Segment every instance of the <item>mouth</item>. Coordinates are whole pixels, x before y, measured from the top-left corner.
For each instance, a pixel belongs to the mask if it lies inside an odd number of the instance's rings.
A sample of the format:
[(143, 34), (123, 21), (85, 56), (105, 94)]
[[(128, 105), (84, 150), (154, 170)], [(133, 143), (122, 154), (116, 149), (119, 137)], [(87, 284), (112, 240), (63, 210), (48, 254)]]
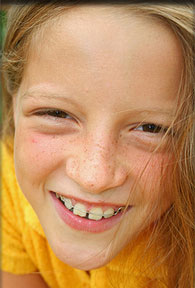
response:
[(99, 207), (96, 203), (96, 206), (92, 205), (91, 206), (91, 207), (84, 204), (76, 201), (72, 199), (65, 197), (57, 193), (55, 193), (57, 199), (59, 199), (65, 207), (75, 215), (77, 215), (84, 218), (96, 221), (102, 220), (100, 219), (105, 218), (109, 218), (115, 216), (119, 213), (123, 211), (125, 208), (125, 206), (117, 207), (119, 208), (111, 207), (104, 207), (106, 206)]
[(110, 229), (117, 224), (120, 220), (121, 216), (125, 213), (125, 214), (129, 211), (132, 206), (128, 206), (125, 212), (123, 213), (125, 206), (120, 206), (107, 204), (93, 203), (84, 202), (79, 200), (71, 199), (52, 191), (50, 191), (53, 200), (58, 214), (62, 220), (72, 228), (88, 232), (97, 233), (105, 231)]

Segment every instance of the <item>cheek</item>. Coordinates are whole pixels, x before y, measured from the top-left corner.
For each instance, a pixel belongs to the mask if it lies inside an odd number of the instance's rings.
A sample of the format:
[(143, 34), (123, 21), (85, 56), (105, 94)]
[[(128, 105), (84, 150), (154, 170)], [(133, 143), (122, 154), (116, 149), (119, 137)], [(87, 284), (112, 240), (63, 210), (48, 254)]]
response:
[(61, 142), (54, 136), (35, 133), (31, 131), (21, 131), (16, 131), (15, 138), (15, 151), (14, 153), (16, 174), (19, 181), (23, 183), (25, 178), (27, 183), (33, 184), (35, 185), (44, 181), (44, 177), (46, 177), (50, 172), (58, 167), (62, 160), (62, 154), (66, 152), (66, 147), (65, 142), (63, 146), (62, 146)]
[(133, 180), (132, 188), (133, 190), (135, 186), (135, 193), (133, 193), (136, 202), (142, 203), (144, 205), (147, 203), (152, 205), (160, 201), (166, 204), (172, 202), (171, 194), (167, 184), (170, 180), (171, 170), (171, 164), (173, 161), (172, 154), (167, 152), (157, 152), (153, 154), (148, 152), (137, 149), (131, 149), (131, 153), (128, 152), (128, 155), (126, 155), (126, 159), (129, 159), (129, 163), (128, 168), (130, 172), (129, 174), (131, 179)]

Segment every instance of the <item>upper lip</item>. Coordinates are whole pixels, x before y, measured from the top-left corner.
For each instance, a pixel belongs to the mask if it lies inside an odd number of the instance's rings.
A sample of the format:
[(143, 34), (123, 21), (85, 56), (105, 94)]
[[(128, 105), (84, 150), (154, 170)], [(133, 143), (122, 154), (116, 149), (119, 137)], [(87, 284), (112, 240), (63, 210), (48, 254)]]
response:
[(96, 207), (100, 206), (102, 207), (106, 206), (115, 207), (125, 207), (126, 205), (127, 204), (116, 203), (118, 204), (114, 203), (101, 201), (95, 202), (87, 201), (71, 195), (67, 194), (66, 195), (61, 193), (62, 192), (53, 191), (49, 191), (55, 193), (56, 193), (60, 195), (65, 197), (66, 198), (70, 198), (68, 199), (74, 200), (85, 205), (96, 206)]

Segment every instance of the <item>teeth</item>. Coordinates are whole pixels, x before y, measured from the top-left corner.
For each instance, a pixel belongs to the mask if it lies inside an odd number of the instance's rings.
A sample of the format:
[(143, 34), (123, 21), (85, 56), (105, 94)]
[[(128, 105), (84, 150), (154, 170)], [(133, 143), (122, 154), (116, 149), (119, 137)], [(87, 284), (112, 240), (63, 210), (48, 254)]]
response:
[(102, 219), (103, 214), (103, 210), (100, 208), (94, 208), (90, 209), (89, 213), (88, 218), (94, 220), (98, 220)]
[(77, 203), (74, 207), (73, 212), (75, 215), (78, 215), (82, 217), (85, 217), (87, 213), (85, 206), (81, 204)]
[(102, 208), (95, 207), (89, 210), (89, 212), (87, 212), (86, 206), (78, 202), (77, 204), (73, 206), (72, 201), (69, 199), (65, 197), (60, 195), (61, 194), (56, 193), (56, 197), (59, 199), (61, 199), (65, 206), (65, 207), (71, 211), (76, 215), (87, 218), (93, 220), (100, 220), (103, 218), (101, 217), (108, 218), (118, 214), (118, 213), (125, 208), (122, 207), (118, 208), (119, 209), (115, 211), (113, 208), (109, 208), (105, 211), (103, 212)]
[(73, 209), (72, 201), (69, 199), (65, 198), (64, 203), (66, 207), (66, 208), (70, 210), (72, 207)]
[(125, 210), (124, 209), (124, 207), (121, 207), (117, 210), (117, 214), (121, 211)]
[(107, 209), (105, 212), (104, 210), (104, 215), (103, 213), (104, 218), (108, 218), (113, 216), (114, 214), (114, 209), (112, 208)]
[(64, 203), (66, 199), (64, 196), (59, 195), (59, 197)]

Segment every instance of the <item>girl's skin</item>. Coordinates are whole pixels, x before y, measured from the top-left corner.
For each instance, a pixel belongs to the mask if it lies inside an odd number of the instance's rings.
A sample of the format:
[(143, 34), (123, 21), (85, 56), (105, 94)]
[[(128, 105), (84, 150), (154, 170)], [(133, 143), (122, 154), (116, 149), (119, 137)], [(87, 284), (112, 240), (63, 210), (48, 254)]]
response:
[[(14, 100), (15, 138), (15, 163), (17, 179), (24, 194), (33, 207), (39, 218), (51, 247), (59, 259), (68, 264), (79, 269), (88, 270), (102, 266), (109, 262), (140, 230), (145, 228), (154, 221), (168, 209), (174, 200), (169, 193), (160, 187), (160, 181), (162, 165), (171, 165), (172, 154), (170, 150), (160, 148), (152, 156), (152, 152), (162, 140), (163, 132), (155, 133), (144, 131), (142, 124), (152, 123), (165, 127), (169, 126), (173, 118), (182, 66), (182, 53), (178, 42), (173, 33), (163, 24), (155, 20), (143, 18), (132, 13), (125, 14), (119, 9), (89, 6), (72, 9), (37, 33), (33, 39), (29, 57), (20, 89)], [(110, 256), (111, 247), (110, 243), (120, 224), (115, 225), (112, 229), (99, 233), (92, 233), (73, 229), (64, 223), (58, 215), (51, 200), (50, 190), (90, 202), (107, 202), (124, 206), (129, 198), (132, 209), (125, 215)], [(48, 108), (65, 111), (71, 115), (67, 118), (58, 118), (36, 113)], [(150, 158), (149, 164), (141, 177), (142, 171)], [(134, 184), (137, 179), (138, 183), (133, 191)]]

